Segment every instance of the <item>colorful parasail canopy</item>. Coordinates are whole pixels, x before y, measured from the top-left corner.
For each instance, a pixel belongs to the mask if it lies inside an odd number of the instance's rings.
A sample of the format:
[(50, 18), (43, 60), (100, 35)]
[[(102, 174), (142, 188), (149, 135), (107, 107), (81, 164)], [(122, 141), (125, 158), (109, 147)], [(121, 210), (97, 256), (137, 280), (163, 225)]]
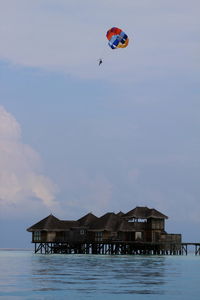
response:
[(112, 49), (120, 48), (124, 48), (128, 46), (129, 41), (128, 37), (125, 32), (124, 32), (120, 29), (116, 27), (112, 27), (112, 28), (108, 30), (106, 36), (109, 41), (108, 44)]

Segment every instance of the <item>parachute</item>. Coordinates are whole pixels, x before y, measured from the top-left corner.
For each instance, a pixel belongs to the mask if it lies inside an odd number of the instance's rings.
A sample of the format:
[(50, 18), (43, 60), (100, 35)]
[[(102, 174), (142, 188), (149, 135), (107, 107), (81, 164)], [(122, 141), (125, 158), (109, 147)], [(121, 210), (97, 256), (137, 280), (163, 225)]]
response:
[(109, 41), (108, 44), (112, 49), (120, 48), (124, 48), (128, 46), (129, 40), (127, 34), (120, 29), (116, 27), (112, 27), (112, 28), (108, 30), (106, 36)]

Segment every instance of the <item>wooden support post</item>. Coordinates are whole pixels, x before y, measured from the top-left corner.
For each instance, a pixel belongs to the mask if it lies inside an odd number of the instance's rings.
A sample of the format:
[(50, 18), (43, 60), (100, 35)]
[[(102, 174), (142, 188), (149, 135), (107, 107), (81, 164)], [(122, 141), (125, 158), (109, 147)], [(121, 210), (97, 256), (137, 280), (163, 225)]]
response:
[(196, 244), (195, 247), (195, 255), (200, 255), (200, 244)]

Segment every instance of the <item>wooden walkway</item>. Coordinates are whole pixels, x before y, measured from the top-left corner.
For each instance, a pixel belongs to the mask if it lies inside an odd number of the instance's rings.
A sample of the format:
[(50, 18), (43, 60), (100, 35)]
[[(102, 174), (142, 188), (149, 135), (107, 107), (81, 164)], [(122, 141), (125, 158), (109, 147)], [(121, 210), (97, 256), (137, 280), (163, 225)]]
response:
[(193, 251), (192, 252), (196, 255), (200, 255), (200, 243), (183, 243), (181, 244), (183, 255), (185, 255), (183, 254), (187, 255), (189, 251), (188, 247), (189, 249), (189, 247), (192, 248)]

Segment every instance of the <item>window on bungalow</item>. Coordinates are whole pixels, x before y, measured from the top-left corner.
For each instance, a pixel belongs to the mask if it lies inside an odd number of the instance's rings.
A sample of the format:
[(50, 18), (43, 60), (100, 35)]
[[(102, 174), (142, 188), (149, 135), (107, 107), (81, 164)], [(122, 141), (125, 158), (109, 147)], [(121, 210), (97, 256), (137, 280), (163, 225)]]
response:
[(163, 220), (154, 220), (154, 222), (152, 222), (152, 229), (163, 229), (164, 228), (164, 224)]
[(147, 222), (147, 219), (138, 219), (138, 222)]
[(135, 240), (141, 240), (142, 238), (142, 232), (135, 232)]
[(80, 235), (83, 235), (87, 232), (83, 229), (80, 230)]
[(143, 223), (147, 222), (147, 219), (138, 219), (134, 218), (127, 221), (130, 222), (134, 222), (139, 223), (137, 222)]
[(102, 241), (103, 233), (104, 232), (96, 232), (95, 235), (95, 240), (98, 241)]
[(111, 232), (111, 236), (116, 237), (117, 236), (117, 232)]
[(96, 232), (96, 236), (101, 237), (103, 236), (103, 232)]
[(35, 231), (33, 234), (34, 241), (40, 241), (41, 239), (41, 232), (39, 231)]

